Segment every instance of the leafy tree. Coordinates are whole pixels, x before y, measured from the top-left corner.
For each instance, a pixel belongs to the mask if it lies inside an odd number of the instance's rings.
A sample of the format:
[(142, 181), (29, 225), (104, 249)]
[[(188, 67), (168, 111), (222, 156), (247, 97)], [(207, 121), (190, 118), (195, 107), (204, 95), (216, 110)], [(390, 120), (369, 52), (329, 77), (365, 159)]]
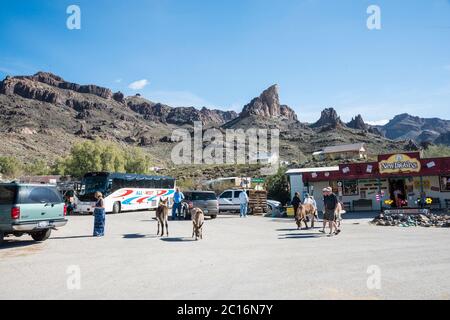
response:
[(60, 158), (56, 160), (56, 162), (52, 165), (51, 170), (51, 172), (56, 175), (61, 175), (63, 176), (67, 174), (69, 175), (71, 175), (67, 173), (68, 171), (67, 164), (69, 160), (66, 158)]
[(69, 156), (63, 159), (59, 159), (53, 167), (54, 172), (61, 175), (70, 175), (76, 177), (81, 177), (87, 172), (105, 171), (110, 172), (123, 172), (144, 174), (148, 172), (150, 163), (149, 157), (143, 153), (141, 149), (137, 148), (123, 148), (114, 143), (97, 140), (93, 141), (88, 141), (76, 144), (72, 148)]
[(273, 199), (279, 201), (284, 205), (290, 201), (290, 196), (288, 179), (286, 175), (286, 169), (281, 167), (275, 175), (271, 176), (267, 179), (266, 185), (268, 192), (268, 198)]
[(87, 172), (91, 172), (102, 171), (103, 168), (101, 155), (102, 151), (101, 143), (88, 141), (81, 143), (75, 144), (72, 148), (70, 156), (66, 160), (65, 166), (67, 173), (73, 176), (77, 177), (81, 177)]
[(21, 175), (23, 169), (21, 164), (18, 160), (17, 158), (8, 156), (6, 157), (0, 157), (0, 173), (6, 177), (11, 178), (15, 178)]
[(126, 158), (125, 171), (128, 173), (144, 174), (148, 173), (150, 164), (150, 160), (148, 156), (143, 153), (141, 149), (137, 148), (132, 148), (128, 150), (127, 150), (125, 158)]
[(110, 143), (105, 145), (101, 151), (101, 155), (102, 171), (113, 172), (125, 172), (126, 159), (125, 158), (124, 150), (120, 149), (117, 145)]
[(31, 175), (47, 175), (50, 173), (50, 169), (45, 161), (41, 159), (39, 159), (32, 163), (27, 165), (25, 165), (24, 170), (26, 174)]

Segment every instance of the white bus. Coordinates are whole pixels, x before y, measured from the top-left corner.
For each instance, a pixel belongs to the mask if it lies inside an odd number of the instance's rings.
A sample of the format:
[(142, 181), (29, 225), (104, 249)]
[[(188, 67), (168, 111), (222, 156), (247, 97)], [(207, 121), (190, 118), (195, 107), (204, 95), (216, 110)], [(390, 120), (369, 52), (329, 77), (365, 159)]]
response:
[(173, 202), (173, 196), (175, 192), (175, 179), (170, 177), (116, 173), (102, 172), (92, 172), (85, 175), (77, 189), (77, 194), (74, 213), (93, 213), (96, 200), (94, 197), (95, 192), (100, 191), (104, 196), (104, 200), (105, 208), (107, 213), (119, 213), (128, 211), (147, 210), (151, 210), (156, 209), (161, 198), (168, 198), (170, 206)]

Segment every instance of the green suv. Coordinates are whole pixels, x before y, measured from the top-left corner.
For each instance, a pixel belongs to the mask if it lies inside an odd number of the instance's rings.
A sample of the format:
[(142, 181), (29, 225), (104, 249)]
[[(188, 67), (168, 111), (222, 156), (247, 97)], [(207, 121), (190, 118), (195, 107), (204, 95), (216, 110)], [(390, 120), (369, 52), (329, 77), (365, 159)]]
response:
[(49, 185), (36, 185), (26, 184), (9, 183), (5, 184), (0, 184), (0, 246), (5, 237), (10, 235), (19, 237), (25, 234), (29, 234), (35, 241), (46, 241), (50, 236), (51, 230), (66, 225), (66, 207), (62, 198), (55, 186)]

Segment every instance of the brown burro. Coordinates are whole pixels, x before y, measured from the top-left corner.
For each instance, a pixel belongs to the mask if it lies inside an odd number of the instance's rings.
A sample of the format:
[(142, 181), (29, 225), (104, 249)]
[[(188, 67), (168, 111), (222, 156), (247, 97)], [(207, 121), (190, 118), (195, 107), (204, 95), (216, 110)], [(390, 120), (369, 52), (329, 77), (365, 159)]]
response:
[(158, 224), (158, 229), (157, 234), (159, 237), (160, 233), (160, 226), (161, 228), (161, 237), (165, 236), (164, 235), (164, 228), (166, 228), (166, 233), (167, 237), (169, 236), (168, 225), (169, 208), (168, 207), (168, 199), (163, 200), (162, 198), (159, 203), (159, 205), (156, 211), (156, 217)]
[(302, 226), (302, 222), (303, 222), (308, 230), (307, 217), (310, 216), (311, 222), (311, 228), (314, 228), (314, 225), (315, 219), (317, 215), (317, 210), (315, 206), (307, 203), (308, 204), (300, 204), (295, 215), (295, 220), (299, 230), (300, 230)]
[(192, 236), (193, 238), (195, 234), (195, 240), (198, 240), (198, 238), (203, 239), (203, 227), (205, 219), (205, 217), (204, 213), (201, 209), (197, 208), (193, 208), (191, 211), (191, 215), (193, 223), (193, 232)]

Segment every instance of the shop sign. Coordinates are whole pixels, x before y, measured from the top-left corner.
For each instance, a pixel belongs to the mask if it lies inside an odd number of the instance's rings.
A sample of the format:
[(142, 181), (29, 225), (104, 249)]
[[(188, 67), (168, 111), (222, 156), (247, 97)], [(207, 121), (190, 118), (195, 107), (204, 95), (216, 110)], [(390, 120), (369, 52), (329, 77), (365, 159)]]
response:
[(407, 172), (420, 172), (421, 168), (421, 164), (419, 160), (404, 154), (397, 154), (393, 155), (387, 159), (379, 162), (379, 170), (381, 174), (387, 174)]

